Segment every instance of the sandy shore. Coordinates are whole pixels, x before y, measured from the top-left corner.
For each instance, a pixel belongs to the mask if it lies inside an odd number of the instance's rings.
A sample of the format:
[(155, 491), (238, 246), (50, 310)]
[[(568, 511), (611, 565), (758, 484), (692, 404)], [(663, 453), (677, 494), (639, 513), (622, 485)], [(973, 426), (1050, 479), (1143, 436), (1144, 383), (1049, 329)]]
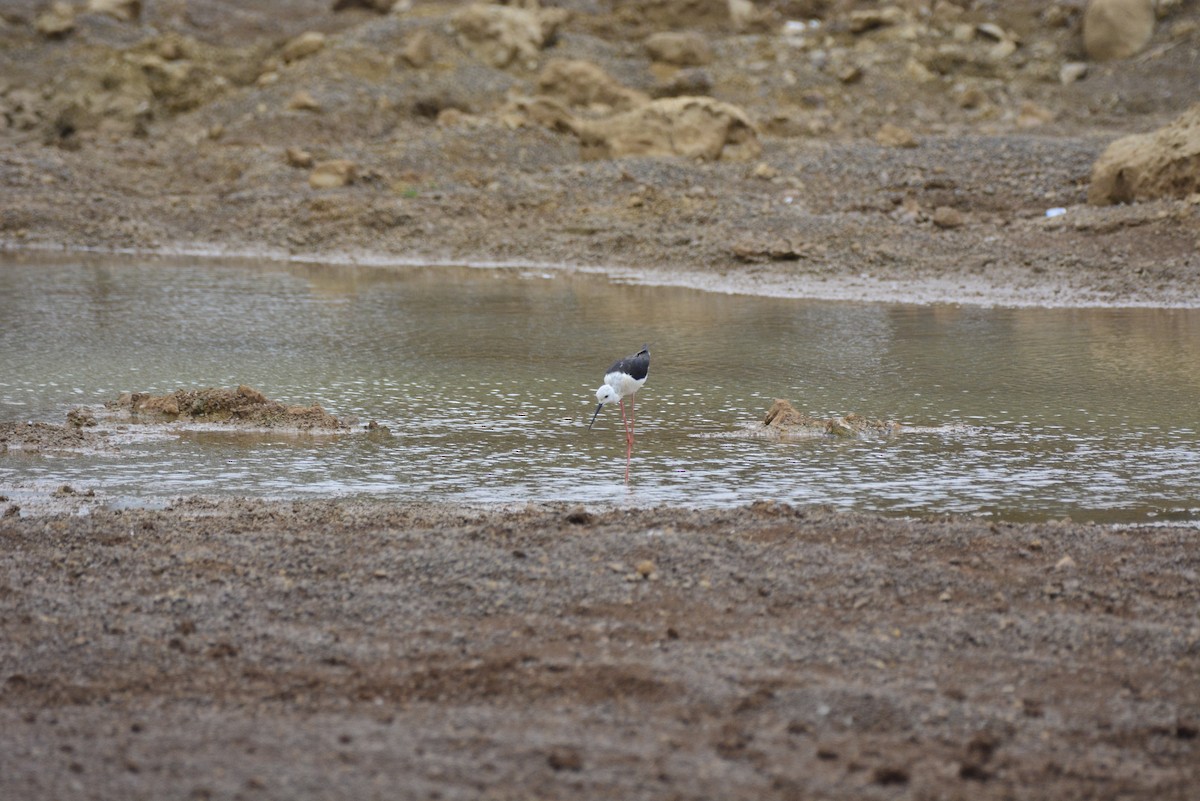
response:
[(7, 798), (930, 798), (1187, 798), (1200, 777), (1200, 626), (1200, 563), (1193, 529), (1117, 529), (1068, 524), (1012, 526), (963, 520), (898, 520), (762, 504), (730, 511), (655, 510), (598, 512), (555, 507), (510, 511), (347, 503), (190, 502), (159, 512), (96, 513), (86, 518), (5, 518), (0, 524), (3, 692), (0, 713), (0, 794)]

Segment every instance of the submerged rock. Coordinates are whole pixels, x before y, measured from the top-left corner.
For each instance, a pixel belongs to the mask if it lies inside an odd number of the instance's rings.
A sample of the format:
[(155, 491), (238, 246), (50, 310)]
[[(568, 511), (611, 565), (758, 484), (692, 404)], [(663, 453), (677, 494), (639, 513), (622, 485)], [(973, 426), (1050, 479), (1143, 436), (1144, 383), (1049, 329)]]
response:
[(759, 428), (750, 430), (751, 435), (777, 439), (803, 438), (823, 436), (853, 437), (867, 434), (890, 435), (900, 432), (901, 425), (894, 421), (868, 418), (854, 413), (832, 418), (817, 418), (799, 411), (786, 400), (776, 398)]

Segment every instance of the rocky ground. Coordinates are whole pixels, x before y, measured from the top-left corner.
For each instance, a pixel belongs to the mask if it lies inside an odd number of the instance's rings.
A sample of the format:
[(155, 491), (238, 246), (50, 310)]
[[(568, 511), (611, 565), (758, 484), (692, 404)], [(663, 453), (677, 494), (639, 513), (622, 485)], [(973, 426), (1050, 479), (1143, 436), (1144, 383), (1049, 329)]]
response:
[[(761, 505), (736, 511), (404, 508), (346, 502), (297, 504), (186, 499), (164, 510), (0, 517), (0, 798), (1191, 798), (1200, 775), (1200, 569), (1193, 530), (890, 519)], [(816, 296), (1036, 304), (1200, 302), (1200, 211), (1193, 174), (1164, 180), (1157, 200), (1128, 183), (1097, 193), (1092, 169), (1114, 139), (1160, 129), (1194, 105), (1200, 80), (1200, 3), (1163, 1), (1149, 37), (1131, 56), (1100, 62), (1084, 51), (1081, 2), (856, 2), (574, 1), (497, 11), (439, 2), (164, 2), (0, 0), (0, 241), (6, 249), (81, 248), (248, 253), (335, 259), (513, 261), (608, 269), (643, 280)], [(81, 417), (60, 428), (5, 424), (0, 445), (55, 450), (97, 447), (94, 427)], [(192, 410), (198, 398), (166, 396), (159, 412)], [(1119, 189), (1137, 202), (1105, 205)]]
[[(1200, 7), (1195, 0), (1163, 3), (1152, 38), (1134, 57), (1088, 62), (1081, 37), (1082, 2), (910, 2), (891, 5), (816, 0), (768, 3), (734, 26), (725, 2), (710, 0), (557, 4), (514, 22), (471, 14), (465, 3), (405, 2), (382, 14), (365, 2), (230, 3), (213, 0), (144, 3), (132, 20), (67, 4), (47, 23), (42, 2), (5, 0), (0, 11), (0, 237), (8, 247), (70, 247), (226, 251), (341, 258), (507, 260), (634, 269), (641, 278), (727, 288), (838, 296), (1044, 303), (1089, 302), (1194, 304), (1199, 298), (1195, 177), (1178, 185), (1178, 196), (1113, 207), (1087, 204), (1093, 164), (1113, 139), (1162, 127), (1196, 102), (1200, 75)], [(626, 152), (664, 152), (676, 158), (604, 157)]]

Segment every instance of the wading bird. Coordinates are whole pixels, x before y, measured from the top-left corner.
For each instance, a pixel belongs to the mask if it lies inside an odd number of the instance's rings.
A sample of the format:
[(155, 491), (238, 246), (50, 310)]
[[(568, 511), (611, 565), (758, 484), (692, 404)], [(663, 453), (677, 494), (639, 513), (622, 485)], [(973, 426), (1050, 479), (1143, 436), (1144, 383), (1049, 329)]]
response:
[[(650, 361), (650, 353), (647, 345), (635, 354), (618, 361), (609, 368), (604, 377), (603, 384), (595, 391), (598, 404), (589, 427), (590, 430), (603, 406), (615, 400), (619, 403), (626, 435), (627, 457), (625, 479), (627, 483), (634, 439), (634, 396), (647, 380)], [(630, 412), (627, 420), (624, 407), (624, 400), (627, 396), (630, 400)]]

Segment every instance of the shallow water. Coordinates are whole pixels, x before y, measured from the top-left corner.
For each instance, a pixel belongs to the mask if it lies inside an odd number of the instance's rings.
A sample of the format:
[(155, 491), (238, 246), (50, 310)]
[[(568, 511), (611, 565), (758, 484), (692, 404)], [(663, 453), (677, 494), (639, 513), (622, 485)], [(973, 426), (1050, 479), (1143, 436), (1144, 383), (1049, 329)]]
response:
[[(359, 496), (468, 502), (572, 501), (717, 506), (769, 499), (907, 514), (971, 513), (1011, 520), (1063, 517), (1112, 521), (1200, 520), (1200, 311), (1135, 309), (1049, 310), (811, 302), (615, 284), (597, 276), (460, 268), (394, 268), (11, 255), (0, 255), (0, 419), (62, 422), (67, 409), (112, 400), (120, 393), (248, 384), (283, 402), (321, 404), (334, 414), (381, 422), (392, 437), (187, 432), (123, 444), (119, 452), (82, 455), (8, 453), (0, 457), (0, 490), (45, 490), (67, 483), (118, 504), (147, 504), (189, 493), (289, 497)], [(855, 412), (924, 428), (888, 438), (814, 439), (789, 444), (716, 436), (756, 424), (776, 396), (821, 417)], [(589, 432), (594, 393), (608, 364), (648, 343), (652, 351), (651, 378), (636, 400), (637, 442), (627, 487), (619, 410), (606, 408)]]

